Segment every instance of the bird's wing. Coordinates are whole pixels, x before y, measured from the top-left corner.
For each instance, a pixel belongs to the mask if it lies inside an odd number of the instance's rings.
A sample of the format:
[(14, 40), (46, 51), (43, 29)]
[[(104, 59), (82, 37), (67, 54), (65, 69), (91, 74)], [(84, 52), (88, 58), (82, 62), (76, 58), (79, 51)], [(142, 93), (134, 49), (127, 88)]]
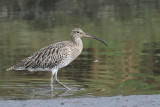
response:
[(62, 43), (58, 43), (56, 44), (50, 45), (41, 49), (37, 52), (27, 58), (23, 60), (22, 60), (14, 66), (9, 69), (10, 70), (14, 69), (17, 70), (34, 69), (40, 68), (44, 69), (49, 68), (47, 69), (51, 69), (55, 67), (60, 67), (62, 66), (63, 68), (63, 64), (66, 65), (70, 59), (71, 54), (71, 50), (70, 49), (65, 43), (61, 42)]

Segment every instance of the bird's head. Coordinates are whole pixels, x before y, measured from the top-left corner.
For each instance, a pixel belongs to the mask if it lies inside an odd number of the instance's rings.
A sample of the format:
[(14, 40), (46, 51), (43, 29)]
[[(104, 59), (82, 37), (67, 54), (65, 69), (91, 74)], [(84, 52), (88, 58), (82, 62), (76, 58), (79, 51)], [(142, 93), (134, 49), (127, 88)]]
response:
[(83, 37), (85, 34), (82, 29), (78, 28), (74, 28), (71, 33), (71, 36), (76, 37)]
[(71, 35), (74, 39), (75, 38), (87, 37), (95, 39), (101, 42), (107, 46), (107, 44), (105, 42), (98, 38), (94, 36), (87, 34), (85, 32), (84, 33), (82, 29), (78, 28), (74, 28), (71, 33)]

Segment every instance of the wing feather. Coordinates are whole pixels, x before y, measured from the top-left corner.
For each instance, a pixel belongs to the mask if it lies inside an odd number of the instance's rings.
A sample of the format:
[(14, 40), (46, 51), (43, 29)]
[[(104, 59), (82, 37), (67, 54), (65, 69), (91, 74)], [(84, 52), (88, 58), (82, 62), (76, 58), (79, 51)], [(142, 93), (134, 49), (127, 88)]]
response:
[(65, 66), (69, 64), (71, 55), (71, 49), (67, 46), (65, 42), (58, 42), (60, 43), (53, 44), (48, 46), (41, 49), (37, 52), (30, 56), (25, 59), (21, 60), (20, 62), (8, 69), (9, 70), (14, 70), (12, 69), (18, 70), (33, 69), (40, 68), (44, 69), (46, 68), (51, 69), (55, 67), (60, 67), (64, 65)]

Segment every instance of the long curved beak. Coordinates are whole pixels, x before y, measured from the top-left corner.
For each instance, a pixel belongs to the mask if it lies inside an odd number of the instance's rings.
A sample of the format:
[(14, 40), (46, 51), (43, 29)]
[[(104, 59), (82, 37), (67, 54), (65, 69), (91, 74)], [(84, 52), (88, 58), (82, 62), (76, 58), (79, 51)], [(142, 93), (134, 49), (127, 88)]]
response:
[(104, 41), (94, 36), (88, 34), (84, 34), (85, 37), (87, 37), (95, 39), (101, 42), (107, 46), (108, 46)]

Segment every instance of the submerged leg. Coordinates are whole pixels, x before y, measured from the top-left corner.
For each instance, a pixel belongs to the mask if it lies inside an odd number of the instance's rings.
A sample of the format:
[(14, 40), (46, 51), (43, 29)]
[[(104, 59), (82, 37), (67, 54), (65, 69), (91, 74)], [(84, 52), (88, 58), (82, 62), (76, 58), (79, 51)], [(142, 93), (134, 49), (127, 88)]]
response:
[(60, 82), (59, 81), (57, 78), (57, 72), (55, 72), (55, 81), (57, 82), (64, 87), (69, 90), (70, 90), (68, 87)]

